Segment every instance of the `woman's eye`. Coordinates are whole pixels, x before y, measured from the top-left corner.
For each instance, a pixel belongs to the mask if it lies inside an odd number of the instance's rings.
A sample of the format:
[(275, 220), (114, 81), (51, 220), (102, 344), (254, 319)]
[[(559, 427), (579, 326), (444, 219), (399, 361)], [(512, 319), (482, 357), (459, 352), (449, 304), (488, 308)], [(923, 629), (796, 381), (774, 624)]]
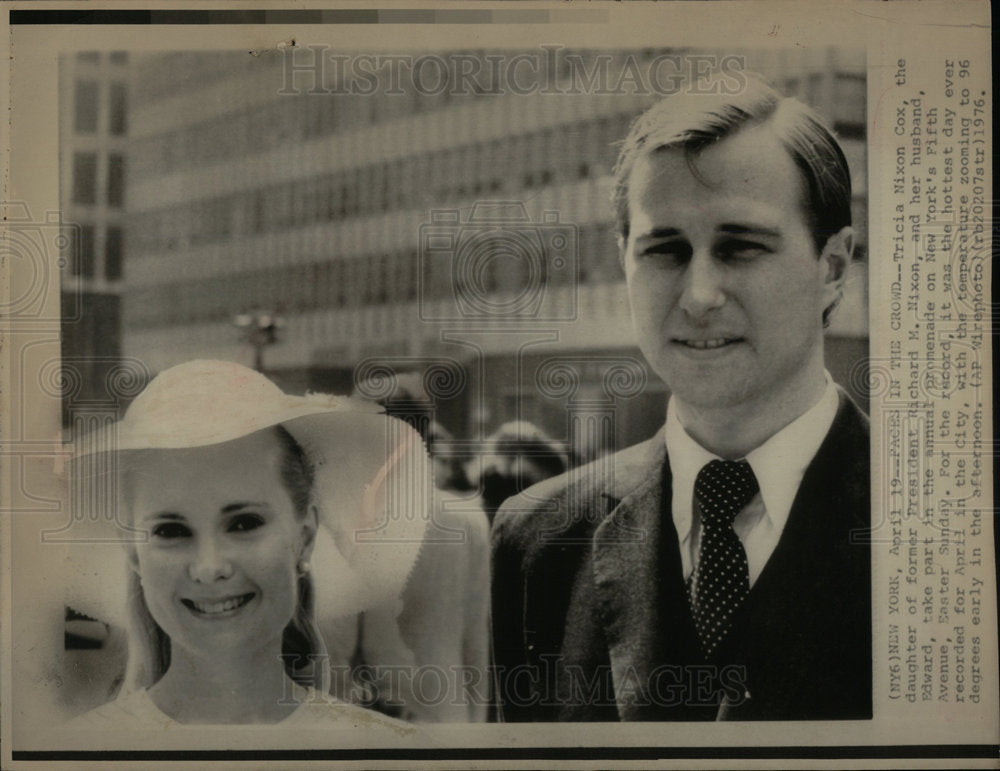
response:
[(160, 539), (171, 539), (184, 538), (191, 535), (189, 528), (182, 524), (175, 522), (164, 522), (154, 526), (152, 530), (153, 536)]
[(228, 532), (248, 532), (263, 526), (265, 522), (264, 518), (257, 514), (241, 514), (234, 517), (230, 520), (227, 528)]

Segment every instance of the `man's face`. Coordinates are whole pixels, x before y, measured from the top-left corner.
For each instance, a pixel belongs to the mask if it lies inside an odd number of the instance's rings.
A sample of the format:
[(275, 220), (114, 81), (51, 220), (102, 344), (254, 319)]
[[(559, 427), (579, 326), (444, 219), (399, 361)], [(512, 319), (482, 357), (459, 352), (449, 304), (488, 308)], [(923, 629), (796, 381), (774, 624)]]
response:
[(803, 208), (804, 182), (792, 158), (765, 125), (747, 129), (704, 149), (689, 163), (682, 149), (659, 150), (640, 158), (632, 169), (629, 192), (630, 232), (623, 259), (639, 347), (682, 405), (700, 410), (754, 410), (758, 404), (792, 404), (802, 389), (814, 388), (822, 377), (822, 310), (836, 298), (845, 263), (841, 250), (827, 248), (818, 256)]

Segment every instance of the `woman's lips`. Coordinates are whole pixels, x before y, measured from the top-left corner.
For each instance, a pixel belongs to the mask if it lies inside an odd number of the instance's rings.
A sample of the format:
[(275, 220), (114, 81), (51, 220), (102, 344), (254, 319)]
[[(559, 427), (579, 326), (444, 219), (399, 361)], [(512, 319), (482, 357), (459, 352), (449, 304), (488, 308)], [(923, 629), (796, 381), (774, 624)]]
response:
[(190, 609), (202, 615), (221, 615), (238, 609), (246, 604), (254, 597), (254, 592), (244, 594), (218, 600), (203, 600), (181, 599), (182, 603)]

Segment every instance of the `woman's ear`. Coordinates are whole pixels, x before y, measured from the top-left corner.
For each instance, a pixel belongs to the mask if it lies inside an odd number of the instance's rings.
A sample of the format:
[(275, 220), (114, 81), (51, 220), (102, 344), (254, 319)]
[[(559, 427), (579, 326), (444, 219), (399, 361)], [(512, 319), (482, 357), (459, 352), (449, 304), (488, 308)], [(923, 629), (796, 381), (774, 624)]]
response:
[(301, 526), (301, 541), (300, 560), (309, 560), (315, 543), (315, 539), (318, 526), (318, 507), (314, 504), (310, 504)]

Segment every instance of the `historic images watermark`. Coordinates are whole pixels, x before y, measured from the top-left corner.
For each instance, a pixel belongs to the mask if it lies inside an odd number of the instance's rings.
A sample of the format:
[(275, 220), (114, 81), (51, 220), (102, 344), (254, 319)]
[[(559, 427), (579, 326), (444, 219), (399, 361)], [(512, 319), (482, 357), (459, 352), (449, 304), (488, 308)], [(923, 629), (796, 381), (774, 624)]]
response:
[[(647, 57), (634, 54), (584, 54), (572, 52), (560, 45), (544, 45), (537, 51), (511, 53), (393, 54), (355, 54), (320, 45), (285, 50), (281, 95), (315, 94), (398, 95), (415, 94), (426, 97), (484, 95), (562, 95), (566, 94), (635, 95), (669, 95), (685, 87), (696, 93), (738, 94), (746, 85), (744, 56), (700, 53), (664, 53)], [(719, 76), (707, 84), (704, 77), (714, 73)]]
[[(487, 669), (466, 665), (409, 665), (395, 664), (330, 667), (331, 691), (349, 699), (353, 703), (390, 710), (394, 701), (405, 693), (407, 699), (424, 706), (491, 706), (499, 697), (509, 706), (568, 707), (616, 707), (613, 683), (631, 688), (637, 706), (676, 707), (717, 706), (723, 699), (729, 707), (741, 705), (747, 698), (748, 667), (743, 664), (660, 665), (641, 675), (633, 666), (615, 672), (607, 665), (586, 673), (579, 665), (566, 664), (560, 656), (542, 655), (537, 663), (508, 667), (494, 666)], [(322, 667), (326, 661), (323, 656), (310, 656), (306, 667)], [(289, 683), (281, 703), (298, 703)], [(312, 703), (328, 701), (329, 695), (313, 691), (309, 696)], [(282, 658), (298, 658), (289, 654)]]

